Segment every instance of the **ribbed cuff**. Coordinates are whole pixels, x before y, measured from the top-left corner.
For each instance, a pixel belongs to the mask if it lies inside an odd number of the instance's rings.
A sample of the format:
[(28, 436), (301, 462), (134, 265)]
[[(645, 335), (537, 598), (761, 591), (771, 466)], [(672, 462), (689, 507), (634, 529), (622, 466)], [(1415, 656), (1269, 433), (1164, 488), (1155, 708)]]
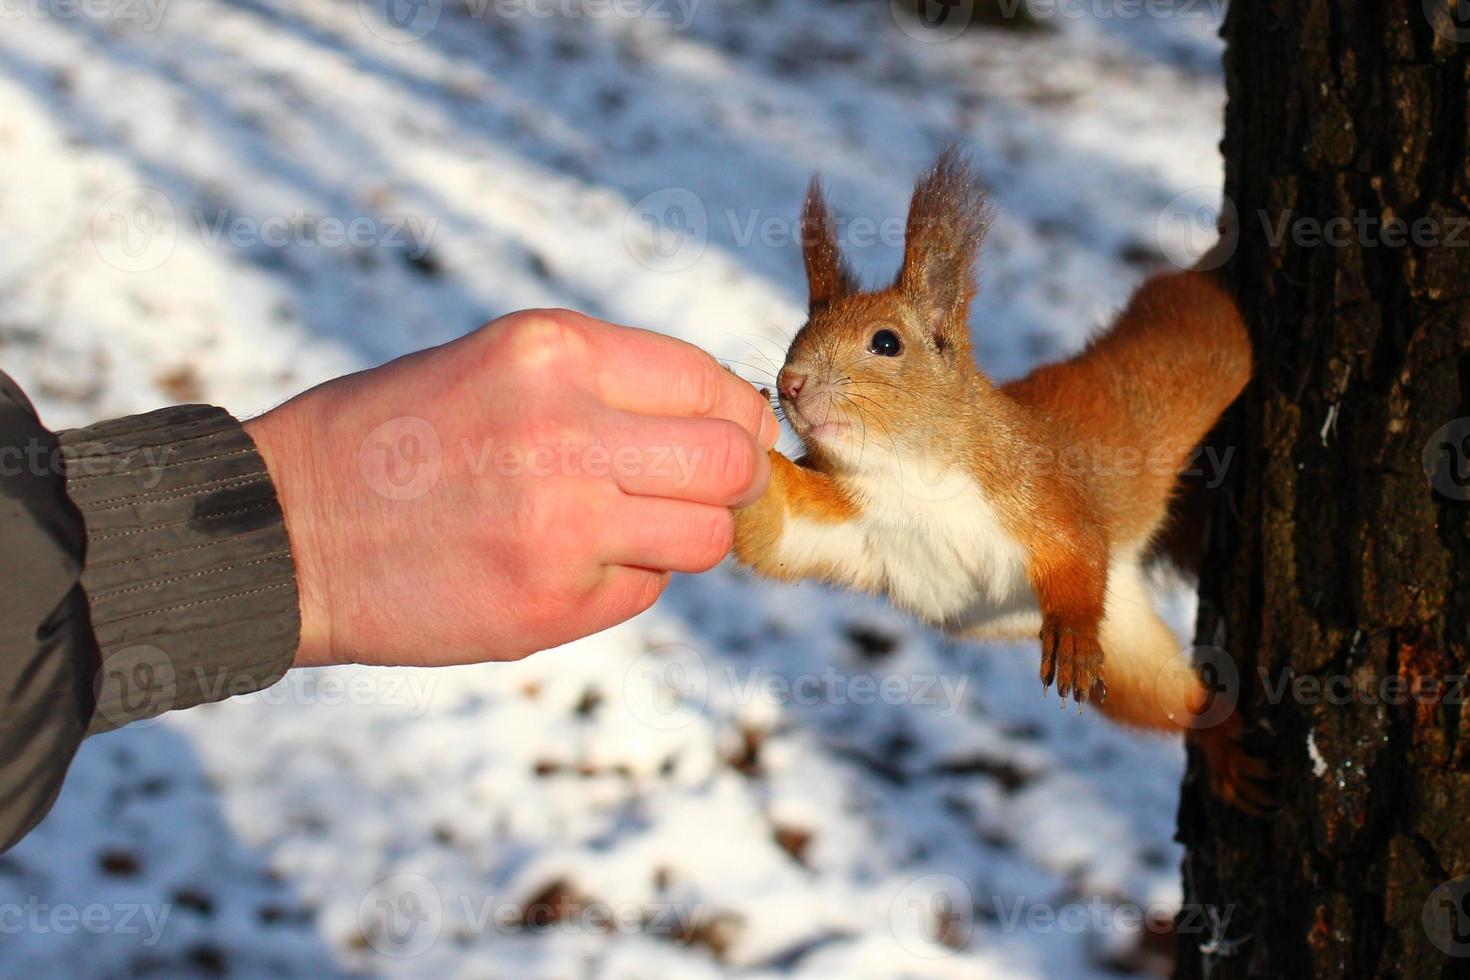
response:
[(279, 680), (292, 663), (299, 642), (300, 624), (296, 575), (282, 512), (266, 466), (241, 424), (221, 408), (181, 406), (59, 433), (69, 495), (84, 515), (89, 549), (82, 579), (102, 657), (92, 734), (177, 709), (264, 689)]

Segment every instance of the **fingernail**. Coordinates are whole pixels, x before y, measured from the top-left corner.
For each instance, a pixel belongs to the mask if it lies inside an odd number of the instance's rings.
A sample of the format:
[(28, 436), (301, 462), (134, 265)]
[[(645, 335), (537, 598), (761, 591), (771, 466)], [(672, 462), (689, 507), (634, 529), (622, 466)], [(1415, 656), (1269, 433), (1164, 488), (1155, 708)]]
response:
[(779, 437), (780, 431), (780, 425), (773, 412), (768, 406), (762, 416), (760, 431), (758, 440), (763, 450), (768, 450), (774, 447)]
[(771, 466), (769, 457), (765, 451), (761, 451), (758, 456), (754, 473), (750, 486), (732, 505), (736, 509), (750, 506), (760, 499), (769, 483), (771, 472)]

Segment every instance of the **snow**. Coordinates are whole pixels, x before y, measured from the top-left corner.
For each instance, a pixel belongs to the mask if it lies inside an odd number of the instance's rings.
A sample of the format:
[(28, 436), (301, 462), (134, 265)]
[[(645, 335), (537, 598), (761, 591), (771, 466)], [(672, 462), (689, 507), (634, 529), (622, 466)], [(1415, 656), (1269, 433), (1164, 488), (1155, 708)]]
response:
[[(1153, 254), (1174, 254), (1189, 231), (1161, 219), (1171, 201), (1218, 194), (1221, 86), (1210, 18), (1058, 17), (1041, 33), (973, 28), (948, 43), (926, 43), (883, 2), (427, 2), (396, 21), (376, 2), (104, 0), (51, 4), (0, 4), (0, 363), (31, 393), (54, 428), (196, 399), (253, 415), (324, 379), (452, 338), (507, 310), (552, 304), (665, 331), (703, 346), (755, 381), (768, 383), (805, 305), (792, 224), (809, 174), (821, 170), (855, 264), (870, 281), (892, 273), (911, 179), (952, 139), (969, 147), (992, 185), (997, 209), (973, 323), (981, 362), (999, 378), (1077, 346), (1125, 298)], [(348, 668), (295, 673), (275, 689), (90, 740), (48, 821), (0, 862), (0, 974), (601, 978), (1105, 976), (1138, 943), (1123, 911), (1169, 912), (1180, 899), (1173, 825), (1184, 752), (1175, 742), (1128, 733), (1040, 698), (1034, 647), (966, 648), (862, 597), (761, 583), (728, 567), (676, 583), (652, 611), (627, 625), (518, 664), (425, 671)], [(1189, 622), (1188, 597), (1168, 595), (1173, 621)]]

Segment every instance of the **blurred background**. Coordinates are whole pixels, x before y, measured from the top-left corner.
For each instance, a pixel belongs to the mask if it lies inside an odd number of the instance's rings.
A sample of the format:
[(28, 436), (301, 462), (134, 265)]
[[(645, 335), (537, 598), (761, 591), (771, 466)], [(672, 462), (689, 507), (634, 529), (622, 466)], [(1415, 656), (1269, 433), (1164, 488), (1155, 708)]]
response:
[[(949, 142), (962, 142), (992, 185), (996, 212), (972, 323), (981, 364), (1001, 379), (1081, 345), (1153, 266), (1186, 261), (1214, 227), (1195, 205), (1219, 196), (1222, 98), (1217, 0), (746, 0), (0, 0), (0, 365), (26, 388), (53, 429), (195, 400), (251, 416), (322, 380), (456, 337), (515, 308), (558, 305), (671, 333), (708, 349), (755, 382), (769, 382), (806, 307), (795, 220), (809, 175), (823, 173), (846, 251), (869, 282), (894, 274), (911, 182)], [(778, 587), (726, 569), (677, 581), (655, 609), (625, 626), (523, 663), (436, 671), (341, 669), (296, 672), (270, 691), (174, 715), (89, 741), (48, 821), (0, 861), (0, 975), (573, 978), (1093, 977), (1166, 971), (1180, 889), (1173, 827), (1184, 753), (1176, 742), (1129, 734), (1040, 697), (1034, 645), (982, 649), (955, 645), (875, 602), (811, 587)], [(1191, 621), (1187, 596), (1160, 586), (1181, 630)]]

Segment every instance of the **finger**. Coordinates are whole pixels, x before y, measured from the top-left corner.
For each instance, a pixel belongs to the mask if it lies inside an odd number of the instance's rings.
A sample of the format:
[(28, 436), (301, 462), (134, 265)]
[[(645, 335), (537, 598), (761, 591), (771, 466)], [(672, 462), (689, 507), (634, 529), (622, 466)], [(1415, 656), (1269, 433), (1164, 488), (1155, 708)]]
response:
[(604, 563), (663, 571), (699, 573), (714, 567), (727, 555), (733, 543), (734, 531), (733, 515), (728, 508), (685, 501), (631, 496), (625, 498), (606, 530), (603, 549)]
[(724, 419), (688, 418), (657, 418), (621, 412), (603, 417), (598, 439), (610, 450), (611, 469), (615, 482), (626, 493), (639, 496), (672, 498), (725, 507), (745, 507), (759, 498), (769, 480), (770, 462), (767, 453), (760, 449), (748, 432), (735, 423)]
[(597, 391), (607, 405), (632, 412), (663, 416), (721, 417), (740, 424), (765, 450), (773, 447), (779, 435), (779, 426), (769, 402), (752, 385), (727, 370), (707, 353), (683, 341), (647, 330), (615, 326), (581, 316), (597, 367)]
[(587, 630), (588, 634), (612, 627), (645, 611), (654, 604), (667, 586), (670, 578), (669, 572), (634, 567), (610, 567), (605, 570), (603, 581), (593, 590), (588, 600), (593, 626)]

